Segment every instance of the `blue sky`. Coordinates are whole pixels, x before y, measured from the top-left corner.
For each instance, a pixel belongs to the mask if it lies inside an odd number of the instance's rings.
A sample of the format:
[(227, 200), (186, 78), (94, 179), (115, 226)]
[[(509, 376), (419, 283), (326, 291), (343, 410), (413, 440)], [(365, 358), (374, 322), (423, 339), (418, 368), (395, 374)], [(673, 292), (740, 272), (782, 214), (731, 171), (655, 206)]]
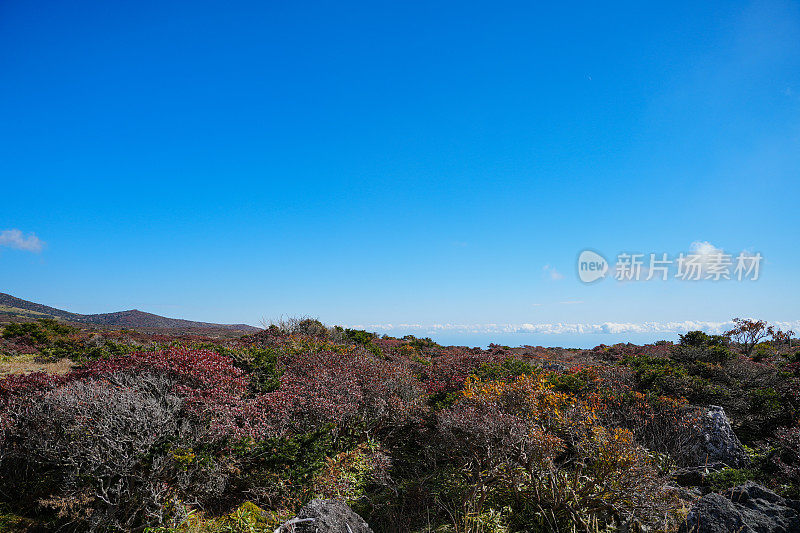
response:
[[(392, 333), (412, 332), (459, 344), (503, 343), (589, 346), (626, 339), (674, 338), (688, 320), (709, 328), (738, 315), (792, 323), (800, 320), (798, 238), (800, 185), (800, 6), (795, 2), (564, 3), (500, 2), (135, 2), (36, 2), (11, 0), (0, 3), (0, 184), (0, 292), (87, 314), (133, 308), (189, 319), (254, 323), (283, 315), (313, 314), (328, 323), (373, 326)], [(579, 282), (576, 256), (589, 247), (612, 261), (619, 252), (684, 254), (702, 242), (731, 254), (760, 252), (764, 259), (758, 281)]]

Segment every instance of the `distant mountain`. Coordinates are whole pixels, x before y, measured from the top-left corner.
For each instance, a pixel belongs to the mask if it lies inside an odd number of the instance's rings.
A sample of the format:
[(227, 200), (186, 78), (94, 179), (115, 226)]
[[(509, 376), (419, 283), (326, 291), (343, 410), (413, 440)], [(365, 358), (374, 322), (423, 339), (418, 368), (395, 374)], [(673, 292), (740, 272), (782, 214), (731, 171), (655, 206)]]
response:
[(8, 315), (27, 318), (53, 318), (71, 322), (92, 325), (131, 328), (149, 328), (186, 330), (201, 329), (232, 330), (246, 332), (254, 332), (260, 329), (244, 324), (221, 324), (192, 321), (165, 317), (137, 310), (132, 310), (100, 314), (78, 314), (21, 299), (4, 293), (0, 293), (0, 315)]

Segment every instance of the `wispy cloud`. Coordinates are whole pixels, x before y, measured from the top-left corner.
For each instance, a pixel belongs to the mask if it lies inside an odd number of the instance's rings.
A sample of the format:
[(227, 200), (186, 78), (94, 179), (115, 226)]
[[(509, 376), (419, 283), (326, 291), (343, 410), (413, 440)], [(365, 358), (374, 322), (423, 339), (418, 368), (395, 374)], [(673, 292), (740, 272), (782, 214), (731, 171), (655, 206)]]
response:
[(35, 234), (31, 233), (25, 235), (18, 229), (8, 229), (0, 232), (0, 246), (2, 246), (36, 253), (41, 252), (45, 244)]
[(693, 241), (690, 247), (691, 253), (699, 255), (705, 257), (711, 257), (725, 253), (722, 249), (718, 248), (709, 242), (707, 241)]
[[(716, 322), (712, 321), (695, 321), (650, 322), (640, 322), (564, 323), (540, 323), (498, 324), (494, 323), (480, 324), (457, 324), (453, 323), (433, 324), (360, 324), (347, 326), (359, 329), (366, 329), (370, 331), (391, 331), (416, 332), (433, 334), (442, 332), (487, 334), (500, 333), (544, 334), (630, 334), (653, 333), (683, 333), (694, 330), (701, 330), (711, 334), (720, 334), (732, 328), (733, 324), (731, 321)], [(800, 320), (774, 322), (774, 325), (783, 330), (800, 330)]]
[(563, 279), (564, 276), (554, 267), (548, 264), (543, 266), (543, 271), (548, 275), (551, 280), (558, 280)]
[(585, 303), (581, 300), (567, 300), (563, 301), (558, 302), (563, 305), (569, 305), (580, 304)]
[[(730, 254), (726, 254), (724, 250), (707, 241), (696, 241), (691, 244), (689, 257), (694, 265), (696, 265), (699, 272), (698, 276), (704, 278), (710, 274), (716, 268), (722, 265), (726, 256), (728, 261), (732, 261)], [(693, 267), (686, 267), (690, 269)]]

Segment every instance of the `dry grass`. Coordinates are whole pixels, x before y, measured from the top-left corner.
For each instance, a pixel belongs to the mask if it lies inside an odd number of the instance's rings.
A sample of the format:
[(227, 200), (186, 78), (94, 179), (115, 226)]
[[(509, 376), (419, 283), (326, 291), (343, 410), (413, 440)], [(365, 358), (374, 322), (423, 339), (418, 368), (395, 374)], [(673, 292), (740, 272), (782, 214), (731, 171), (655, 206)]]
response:
[(35, 354), (24, 354), (15, 356), (0, 356), (0, 377), (12, 374), (36, 372), (44, 372), (54, 374), (65, 374), (72, 368), (72, 362), (68, 359), (62, 359), (56, 362), (50, 363), (38, 363), (34, 361)]

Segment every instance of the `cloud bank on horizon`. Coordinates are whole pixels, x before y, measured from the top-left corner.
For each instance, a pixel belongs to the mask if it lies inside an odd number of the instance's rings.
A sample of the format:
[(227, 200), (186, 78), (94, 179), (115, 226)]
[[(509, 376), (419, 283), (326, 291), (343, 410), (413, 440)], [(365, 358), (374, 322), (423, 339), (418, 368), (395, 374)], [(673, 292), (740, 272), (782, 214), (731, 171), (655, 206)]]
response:
[[(660, 333), (683, 333), (694, 330), (701, 330), (711, 334), (721, 334), (734, 326), (732, 321), (715, 322), (711, 321), (688, 321), (622, 323), (614, 322), (592, 323), (559, 323), (483, 324), (363, 324), (347, 326), (357, 329), (366, 329), (371, 331), (386, 332), (399, 331), (411, 333), (418, 332), (434, 334), (448, 332), (467, 334), (495, 334), (499, 333), (542, 334), (637, 334)], [(772, 324), (782, 330), (800, 331), (800, 320), (794, 321), (777, 321)]]

